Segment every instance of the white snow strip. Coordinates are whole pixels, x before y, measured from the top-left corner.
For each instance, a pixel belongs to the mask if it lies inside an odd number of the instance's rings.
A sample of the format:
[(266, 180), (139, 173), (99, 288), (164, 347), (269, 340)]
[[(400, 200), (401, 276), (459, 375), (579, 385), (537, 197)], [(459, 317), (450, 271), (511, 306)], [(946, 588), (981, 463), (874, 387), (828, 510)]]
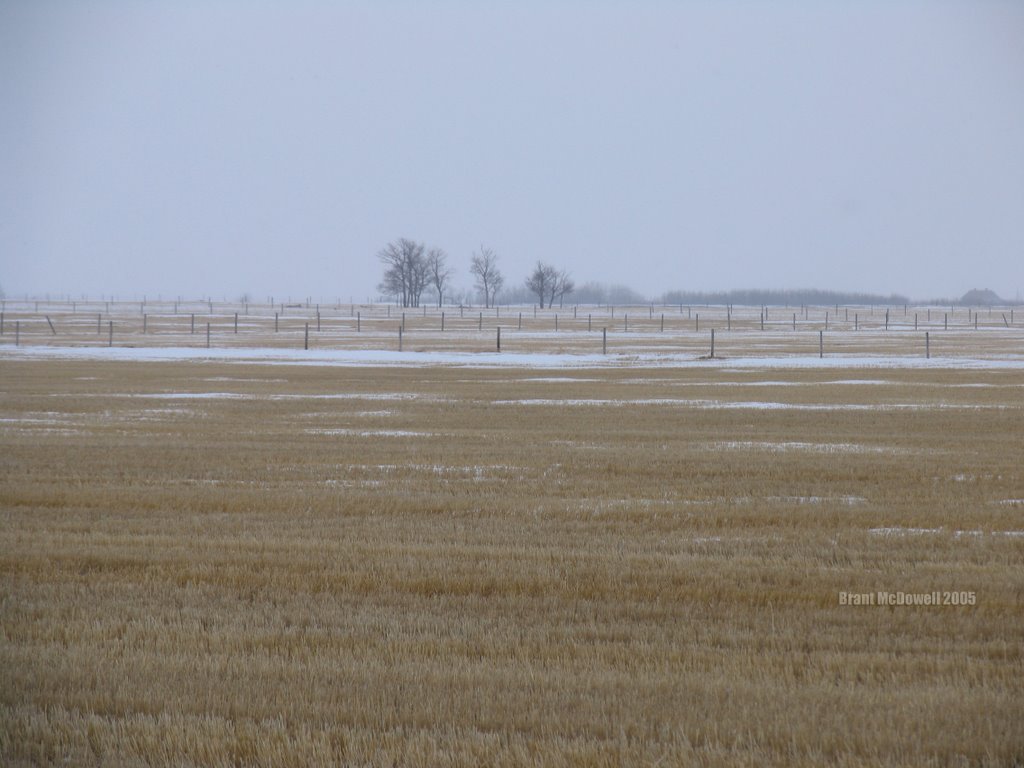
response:
[(342, 366), (423, 366), (502, 367), (552, 369), (567, 368), (704, 368), (731, 371), (770, 369), (835, 369), (858, 368), (896, 369), (1024, 369), (1024, 355), (1005, 354), (997, 358), (951, 357), (926, 359), (922, 357), (894, 356), (835, 355), (823, 358), (816, 356), (777, 356), (706, 359), (683, 354), (655, 352), (643, 354), (588, 354), (423, 352), (387, 350), (345, 349), (306, 350), (273, 348), (113, 347), (3, 346), (0, 350), (0, 359), (83, 359), (90, 360), (226, 362)]
[(942, 532), (943, 528), (914, 528), (892, 527), (882, 527), (869, 529), (870, 534), (886, 536), (902, 536), (932, 534), (937, 534)]
[(819, 453), (876, 453), (885, 454), (908, 453), (912, 452), (891, 447), (881, 446), (870, 446), (848, 443), (772, 442), (741, 441), (725, 441), (710, 444), (711, 449), (728, 450), (746, 450), (750, 449), (774, 452), (801, 451)]
[[(944, 532), (944, 528), (911, 528), (894, 527), (890, 528), (879, 528), (869, 529), (869, 533), (877, 535), (890, 536), (913, 536), (929, 534), (939, 534)], [(950, 532), (954, 538), (960, 538), (968, 536), (975, 537), (983, 537), (987, 532), (976, 530), (954, 530)], [(1000, 537), (1008, 537), (1013, 538), (1024, 537), (1024, 531), (1011, 530), (1007, 531), (990, 531), (988, 535)]]
[(335, 436), (382, 437), (427, 437), (432, 436), (436, 433), (428, 432), (401, 430), (365, 430), (345, 428), (317, 428), (315, 429), (306, 429), (305, 433), (312, 434)]
[(901, 410), (918, 411), (941, 410), (1004, 410), (1012, 407), (1005, 405), (979, 405), (936, 403), (842, 404), (789, 403), (766, 401), (725, 401), (702, 399), (652, 398), (626, 399), (563, 399), (535, 398), (528, 399), (494, 400), (492, 405), (543, 406), (603, 406), (672, 405), (701, 409), (746, 410), (785, 410), (808, 411), (894, 411)]

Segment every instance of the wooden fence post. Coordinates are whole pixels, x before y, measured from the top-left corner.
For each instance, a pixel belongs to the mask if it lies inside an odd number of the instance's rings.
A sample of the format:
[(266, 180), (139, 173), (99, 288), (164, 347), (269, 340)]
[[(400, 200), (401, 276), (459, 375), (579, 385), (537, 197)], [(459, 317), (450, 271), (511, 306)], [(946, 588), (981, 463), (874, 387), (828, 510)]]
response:
[(714, 360), (715, 354), (715, 330), (712, 326), (711, 331), (711, 346), (710, 357)]
[(501, 328), (499, 325), (497, 328), (497, 341), (496, 343), (497, 347), (497, 351), (500, 352), (501, 350)]
[(309, 346), (309, 322), (305, 323), (304, 344), (304, 350), (308, 350)]
[(602, 354), (607, 354), (607, 329), (605, 326), (602, 330)]
[(929, 332), (926, 331), (925, 337), (926, 345), (926, 359), (930, 359), (930, 343)]

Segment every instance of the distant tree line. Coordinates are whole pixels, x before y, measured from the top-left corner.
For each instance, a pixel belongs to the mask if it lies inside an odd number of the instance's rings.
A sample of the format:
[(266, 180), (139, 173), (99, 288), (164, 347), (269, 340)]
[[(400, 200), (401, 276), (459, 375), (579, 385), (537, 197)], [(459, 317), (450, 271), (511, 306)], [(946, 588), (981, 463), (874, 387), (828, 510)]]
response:
[(672, 304), (734, 304), (750, 306), (764, 305), (770, 306), (819, 305), (851, 304), (868, 305), (898, 305), (911, 303), (908, 297), (898, 294), (892, 294), (888, 296), (866, 293), (833, 291), (812, 289), (778, 290), (747, 289), (718, 292), (697, 292), (669, 291), (662, 296), (661, 303)]
[[(524, 304), (535, 303), (541, 308), (561, 306), (570, 295), (576, 304), (611, 305), (623, 306), (649, 303), (650, 299), (626, 286), (588, 282), (578, 286), (567, 271), (547, 262), (539, 261), (521, 283), (507, 287), (496, 251), (483, 245), (471, 254), (468, 270), (476, 293), (451, 287), (455, 271), (450, 265), (445, 251), (407, 238), (400, 238), (387, 244), (377, 254), (385, 270), (379, 288), (382, 294), (392, 298), (403, 307), (419, 307), (426, 293), (439, 308), (446, 301), (457, 303), (473, 303), (477, 299), (486, 307), (494, 306), (500, 296), (505, 303)], [(813, 289), (779, 290), (747, 289), (714, 292), (668, 291), (656, 301), (665, 304), (732, 304), (752, 306), (847, 305), (899, 305), (912, 303), (909, 297), (899, 294), (886, 295)], [(941, 303), (995, 304), (1001, 301), (992, 291), (974, 290), (960, 299)]]

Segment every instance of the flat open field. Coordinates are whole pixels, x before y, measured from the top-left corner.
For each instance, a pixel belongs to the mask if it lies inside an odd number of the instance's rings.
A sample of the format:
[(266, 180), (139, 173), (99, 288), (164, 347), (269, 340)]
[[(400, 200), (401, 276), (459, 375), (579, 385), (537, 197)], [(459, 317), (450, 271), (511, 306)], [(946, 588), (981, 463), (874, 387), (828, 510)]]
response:
[[(315, 365), (305, 362), (62, 359), (7, 355), (0, 360), (0, 758), (5, 765), (858, 765), (1022, 765), (1024, 743), (1024, 370), (1009, 367), (805, 367), (608, 365), (548, 370), (512, 365)], [(841, 593), (932, 593), (960, 605), (843, 605)]]

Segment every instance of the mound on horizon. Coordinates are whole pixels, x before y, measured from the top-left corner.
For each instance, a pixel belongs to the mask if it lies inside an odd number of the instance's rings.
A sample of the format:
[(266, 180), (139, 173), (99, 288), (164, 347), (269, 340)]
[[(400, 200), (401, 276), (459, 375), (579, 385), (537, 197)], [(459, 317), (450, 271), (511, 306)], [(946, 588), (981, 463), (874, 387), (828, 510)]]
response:
[(960, 300), (960, 304), (979, 306), (992, 306), (1004, 304), (1004, 300), (993, 291), (989, 289), (971, 289)]

